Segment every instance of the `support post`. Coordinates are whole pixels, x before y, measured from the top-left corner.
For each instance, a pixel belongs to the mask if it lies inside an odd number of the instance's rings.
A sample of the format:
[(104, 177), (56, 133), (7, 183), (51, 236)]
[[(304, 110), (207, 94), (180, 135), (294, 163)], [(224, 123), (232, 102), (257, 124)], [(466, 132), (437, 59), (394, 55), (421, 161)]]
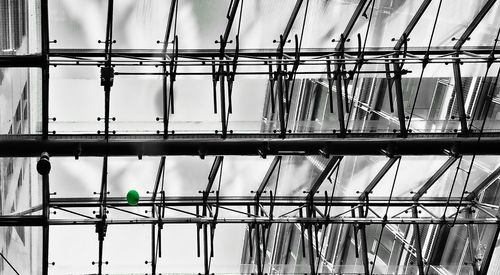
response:
[[(419, 273), (420, 275), (424, 275), (424, 267), (422, 251), (421, 238), (420, 232), (418, 224), (414, 223), (413, 226), (415, 241), (416, 250), (417, 258), (417, 262)], [(418, 218), (418, 214), (417, 207), (415, 204), (412, 208), (412, 217), (414, 218)]]
[(49, 257), (49, 219), (50, 215), (49, 206), (50, 197), (49, 180), (49, 175), (42, 175), (42, 205), (44, 221), (42, 232), (42, 275), (48, 275)]
[(463, 91), (461, 75), (460, 66), (460, 60), (457, 59), (453, 64), (454, 80), (454, 89), (457, 107), (458, 113), (459, 118), (461, 126), (461, 131), (462, 135), (467, 136), (468, 132), (467, 119), (465, 108), (464, 94)]
[[(361, 250), (361, 255), (363, 263), (365, 275), (369, 275), (370, 274), (370, 270), (369, 266), (370, 264), (368, 258), (367, 241), (366, 237), (365, 224), (358, 224), (358, 231), (360, 234)], [(360, 217), (360, 218), (364, 218), (364, 207), (358, 207), (358, 213)]]

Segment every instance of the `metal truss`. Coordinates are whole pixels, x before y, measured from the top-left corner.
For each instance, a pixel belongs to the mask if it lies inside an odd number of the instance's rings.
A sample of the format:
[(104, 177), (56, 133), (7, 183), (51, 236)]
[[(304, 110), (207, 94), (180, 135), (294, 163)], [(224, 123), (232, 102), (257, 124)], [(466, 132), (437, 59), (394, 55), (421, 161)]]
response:
[[(101, 189), (99, 198), (50, 198), (49, 175), (42, 176), (42, 204), (24, 212), (31, 214), (41, 211), (42, 215), (0, 215), (0, 226), (39, 226), (43, 228), (42, 274), (48, 274), (49, 257), (49, 226), (78, 225), (88, 224), (95, 225), (99, 243), (98, 274), (102, 274), (103, 246), (108, 225), (123, 224), (152, 224), (151, 261), (152, 274), (156, 274), (156, 261), (161, 255), (161, 231), (164, 224), (194, 224), (198, 230), (198, 256), (200, 256), (202, 230), (205, 274), (210, 274), (210, 259), (213, 255), (213, 237), (217, 224), (232, 223), (249, 224), (249, 230), (255, 230), (258, 274), (262, 274), (265, 261), (260, 246), (266, 241), (265, 234), (271, 224), (286, 223), (300, 224), (308, 236), (311, 274), (316, 274), (313, 238), (320, 226), (332, 224), (349, 224), (355, 228), (356, 247), (359, 233), (365, 274), (370, 274), (365, 228), (369, 225), (408, 224), (414, 228), (414, 249), (420, 274), (424, 274), (425, 267), (428, 263), (423, 254), (419, 226), (426, 225), (452, 226), (456, 224), (471, 226), (478, 224), (498, 225), (491, 236), (495, 241), (500, 233), (499, 207), (479, 203), (475, 198), (499, 176), (499, 167), (467, 196), (442, 198), (424, 197), (424, 193), (463, 155), (500, 155), (500, 133), (472, 132), (466, 121), (460, 66), (465, 63), (490, 65), (500, 61), (496, 56), (500, 53), (496, 46), (470, 47), (463, 46), (496, 1), (488, 0), (454, 46), (449, 48), (407, 48), (408, 38), (432, 0), (424, 1), (394, 46), (389, 48), (364, 48), (359, 37), (358, 48), (345, 48), (345, 43), (358, 19), (375, 1), (361, 0), (336, 45), (326, 49), (301, 49), (297, 42), (295, 48), (285, 47), (292, 28), (305, 3), (306, 14), (308, 1), (297, 0), (275, 50), (239, 50), (237, 34), (235, 49), (226, 49), (238, 9), (242, 10), (243, 0), (232, 0), (227, 15), (227, 24), (218, 41), (220, 50), (187, 50), (178, 48), (178, 37), (171, 27), (175, 24), (178, 1), (171, 1), (162, 50), (113, 49), (113, 0), (108, 0), (105, 49), (49, 49), (48, 0), (41, 0), (41, 55), (13, 56), (0, 56), (0, 67), (34, 67), (42, 69), (42, 131), (40, 135), (0, 136), (0, 157), (37, 157), (46, 152), (52, 157), (73, 156), (103, 156)], [(49, 135), (49, 66), (101, 66), (101, 82), (105, 95), (105, 130), (103, 135)], [(453, 65), (461, 134), (413, 134), (408, 131), (403, 103), (401, 79), (409, 72), (402, 65), (415, 64), (425, 66), (431, 63)], [(110, 91), (116, 75), (163, 75), (163, 130), (157, 135), (111, 135), (109, 128)], [(399, 134), (347, 134), (344, 117), (349, 105), (346, 86), (355, 74), (378, 74), (395, 86)], [(231, 88), (236, 75), (270, 74), (270, 80), (276, 87), (279, 112), (280, 132), (276, 134), (231, 134), (227, 128), (227, 118), (231, 112)], [(330, 97), (335, 83), (340, 128), (338, 134), (307, 133), (288, 133), (285, 120), (288, 109), (288, 87), (297, 75), (329, 79)], [(220, 110), (222, 131), (218, 134), (175, 134), (168, 129), (169, 115), (174, 113), (174, 87), (176, 77), (185, 75), (206, 75), (212, 77), (214, 85), (214, 111)], [(161, 156), (152, 197), (140, 201), (138, 208), (150, 211), (150, 216), (133, 211), (123, 198), (107, 197), (107, 159), (114, 156)], [(394, 164), (404, 155), (445, 155), (451, 158), (435, 173), (413, 197), (372, 198), (369, 194)], [(359, 197), (321, 196), (316, 194), (323, 181), (340, 166), (343, 155), (386, 155), (390, 159)], [(224, 155), (244, 155), (275, 156), (263, 180), (254, 196), (238, 197), (220, 197), (218, 190), (211, 196), (216, 176), (222, 174)], [(216, 155), (205, 190), (200, 190), (201, 196), (177, 198), (166, 196), (163, 187), (166, 155)], [(326, 166), (312, 183), (305, 196), (284, 197), (264, 193), (268, 183), (286, 155), (320, 155), (330, 158)], [(161, 72), (155, 70), (138, 73), (120, 72), (118, 68), (127, 66), (161, 68)], [(486, 252), (485, 260), (476, 272), (486, 274), (494, 249), (493, 242)], [(374, 206), (402, 210), (395, 214), (382, 216), (373, 211)], [(130, 214), (129, 218), (116, 219), (106, 213), (109, 207)], [(51, 208), (74, 214), (74, 218), (60, 219), (50, 215)], [(183, 71), (187, 67), (213, 67), (211, 72)], [(82, 215), (79, 211), (90, 208), (99, 211), (95, 218)], [(370, 71), (361, 67), (370, 64), (385, 65), (382, 71)], [(472, 210), (480, 211), (485, 217), (472, 217)], [(454, 215), (445, 216), (448, 208), (457, 209)], [(280, 213), (280, 207), (293, 207), (292, 211)], [(437, 217), (429, 208), (436, 209), (445, 214)], [(232, 215), (219, 215), (219, 209), (230, 211)], [(216, 104), (217, 91), (221, 99), (220, 106)], [(331, 208), (342, 209), (341, 213), (331, 212)], [(168, 216), (170, 210), (182, 215)], [(346, 65), (354, 65), (354, 69), (346, 71)]]
[[(405, 198), (399, 197), (390, 201), (386, 198), (372, 198), (369, 202), (359, 201), (357, 197), (340, 197), (316, 198), (312, 202), (306, 198), (275, 196), (261, 196), (258, 201), (251, 197), (210, 197), (204, 200), (203, 196), (174, 198), (165, 196), (161, 199), (145, 198), (136, 206), (130, 206), (122, 197), (107, 197), (106, 206), (115, 209), (127, 210), (136, 207), (145, 211), (152, 207), (174, 211), (177, 215), (169, 217), (168, 212), (160, 217), (148, 217), (134, 211), (128, 211), (130, 218), (115, 219), (109, 216), (105, 221), (106, 224), (159, 224), (204, 223), (208, 224), (229, 223), (256, 223), (261, 224), (288, 223), (337, 224), (341, 223), (364, 224), (462, 224), (498, 224), (500, 219), (496, 217), (473, 218), (463, 215), (454, 220), (454, 215), (442, 218), (427, 212), (429, 208), (438, 213), (440, 208), (461, 206), (465, 209), (472, 209), (487, 212), (483, 206), (474, 202), (462, 201), (455, 197), (450, 199), (431, 197), (415, 202), (409, 197)], [(50, 202), (50, 208), (62, 210), (67, 210), (76, 217), (68, 219), (59, 219), (54, 216), (49, 219), (49, 225), (68, 225), (99, 224), (103, 220), (99, 218), (85, 218), (85, 215), (77, 215), (80, 211), (87, 212), (83, 209), (98, 209), (101, 204), (98, 198), (93, 197), (83, 198), (52, 198)], [(40, 226), (44, 223), (43, 216), (32, 215), (28, 216), (1, 216), (0, 221), (3, 225), (34, 226)], [(401, 210), (385, 219), (371, 210), (366, 212), (366, 215), (351, 217), (351, 210), (361, 208), (386, 207)], [(196, 208), (208, 205), (214, 211), (218, 208), (227, 210), (227, 213), (216, 218), (208, 217), (196, 212)], [(300, 217), (297, 212), (308, 205), (312, 204), (312, 208), (317, 215), (313, 217)], [(340, 214), (325, 215), (327, 211), (322, 210), (329, 207), (334, 207), (341, 210)], [(265, 211), (257, 213), (242, 211), (241, 209), (253, 208), (256, 204)], [(411, 211), (413, 207), (424, 213), (419, 217), (413, 217)], [(280, 207), (284, 207), (288, 210), (284, 213), (279, 212)], [(275, 210), (271, 215), (271, 208)], [(294, 210), (289, 210), (291, 206)]]

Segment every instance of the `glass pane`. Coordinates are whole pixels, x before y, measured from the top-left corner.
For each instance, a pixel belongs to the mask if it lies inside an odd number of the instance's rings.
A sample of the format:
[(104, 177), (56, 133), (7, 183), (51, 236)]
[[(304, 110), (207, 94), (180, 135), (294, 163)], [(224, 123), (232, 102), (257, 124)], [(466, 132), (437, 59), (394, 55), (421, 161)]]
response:
[[(396, 177), (396, 182), (394, 185), (393, 197), (399, 197), (397, 196), (408, 197), (413, 196), (413, 193), (419, 190), (418, 186), (422, 186), (439, 168), (449, 158), (444, 156), (427, 156), (423, 157), (417, 156), (402, 156), (398, 173)], [(396, 161), (391, 168), (376, 186), (373, 190), (372, 197), (388, 197), (393, 184), (398, 162)]]
[(464, 46), (466, 47), (481, 46), (485, 45), (490, 46), (494, 45), (494, 41), (498, 32), (500, 23), (500, 3), (497, 2), (493, 4), (490, 10), (478, 25), (470, 37), (470, 39), (465, 42)]
[(50, 68), (50, 77), (49, 88), (50, 92), (49, 103), (50, 108), (49, 113), (50, 118), (49, 130), (59, 133), (96, 133), (104, 130), (104, 119), (97, 120), (104, 117), (104, 91), (99, 82), (100, 75), (99, 68), (95, 67), (87, 66), (78, 67), (74, 66), (60, 66), (62, 67)]
[(198, 157), (190, 156), (176, 156), (174, 157), (167, 157), (165, 167), (166, 171), (165, 176), (164, 188), (166, 196), (201, 196), (200, 191), (205, 191), (208, 181), (208, 176), (215, 157), (206, 157), (203, 160)]
[(40, 132), (41, 128), (41, 70), (37, 68), (0, 68), (0, 133), (6, 135), (27, 134)]
[(151, 225), (113, 225), (108, 227), (104, 243), (103, 254), (103, 261), (108, 263), (103, 265), (103, 272), (111, 274), (140, 273), (149, 273), (152, 267), (144, 262), (151, 261)]
[[(371, 181), (385, 164), (387, 161), (387, 157), (381, 156), (365, 156), (361, 157), (357, 156), (344, 156), (340, 164), (337, 180), (335, 187), (334, 196), (355, 197), (359, 197)], [(330, 176), (330, 180), (327, 178), (320, 188), (318, 195), (323, 195), (326, 190), (331, 195), (335, 182), (336, 172)]]
[[(265, 75), (236, 75), (232, 90), (232, 112), (229, 116), (228, 125), (228, 130), (232, 130), (236, 133), (261, 132), (261, 133), (270, 132), (279, 128), (279, 121), (276, 115), (272, 113), (271, 94), (269, 77)], [(250, 69), (242, 68), (242, 70), (249, 71), (256, 71), (257, 67), (252, 66)]]
[[(325, 158), (317, 156), (283, 156), (281, 166), (278, 164), (275, 171), (269, 181), (268, 186), (265, 190), (269, 190), (273, 191), (273, 194), (281, 196), (306, 196), (305, 192), (309, 191), (312, 184), (324, 168), (327, 160)], [(279, 179), (278, 176), (278, 168), (279, 170)]]
[(104, 48), (104, 43), (99, 44), (98, 40), (104, 41), (106, 38), (106, 29), (108, 2), (97, 0), (77, 0), (70, 2), (63, 0), (48, 0), (50, 40), (57, 40), (57, 43), (51, 44), (52, 48), (94, 49), (99, 48)]
[[(302, 39), (302, 48), (331, 48), (337, 45), (331, 41), (334, 39), (339, 40), (341, 35), (359, 3), (359, 0), (352, 1), (332, 0), (322, 0), (318, 1), (310, 1)], [(295, 20), (303, 20), (303, 18), (298, 18)]]
[[(157, 271), (163, 273), (173, 273), (194, 274), (203, 273), (204, 267), (203, 260), (204, 262), (203, 253), (201, 250), (201, 257), (197, 257), (197, 250), (196, 225), (178, 224), (173, 224), (164, 227), (162, 231), (162, 258), (159, 258), (157, 262)], [(236, 254), (240, 255), (239, 252), (232, 251)], [(175, 247), (175, 249), (169, 249), (169, 247)], [(201, 245), (201, 249), (203, 249), (203, 245)], [(200, 238), (201, 242), (204, 239)], [(201, 230), (200, 234), (203, 234)]]
[[(222, 169), (222, 175), (220, 189), (220, 196), (252, 196), (251, 192), (257, 190), (263, 180), (266, 173), (269, 168), (273, 158), (269, 157), (264, 160), (257, 156), (252, 157), (230, 156), (225, 156), (224, 159)], [(218, 174), (213, 185), (212, 190), (217, 190), (220, 173)]]
[(38, 175), (35, 168), (37, 159), (33, 158), (0, 158), (0, 169), (1, 173), (0, 180), (0, 188), (1, 192), (0, 205), (2, 214), (23, 215), (40, 215), (38, 207), (41, 203), (41, 176)]
[[(431, 46), (453, 46), (457, 41), (451, 39), (454, 38), (458, 39), (469, 25), (477, 13), (479, 12), (486, 2), (486, 0), (471, 1), (463, 0), (443, 0), (439, 14), (433, 39), (432, 40)], [(440, 1), (432, 1), (431, 3), (415, 27), (410, 36), (409, 46), (416, 47), (428, 46), (437, 11)], [(462, 15), (459, 17), (455, 16), (458, 14)]]
[(1, 16), (0, 31), (1, 36), (0, 43), (0, 55), (16, 55), (39, 54), (41, 50), (41, 44), (40, 9), (40, 0), (23, 0), (9, 1), (5, 0), (0, 2), (0, 18)]
[[(458, 160), (434, 183), (423, 197), (429, 198), (434, 197), (447, 197), (451, 194), (452, 197), (461, 197), (463, 193), (465, 184), (466, 184), (465, 195), (475, 189), (492, 171), (486, 171), (474, 164), (467, 182), (467, 174), (469, 170), (472, 156), (464, 156), (461, 162)], [(448, 215), (454, 214), (456, 210), (454, 208), (446, 213)]]
[[(291, 95), (290, 112), (288, 115), (288, 123), (287, 128), (294, 133), (331, 133), (339, 128), (336, 88), (333, 84), (331, 97), (332, 101), (332, 109), (330, 109), (330, 97), (328, 85), (326, 77), (315, 79), (296, 79), (292, 86), (294, 89), (290, 91)], [(319, 68), (310, 68), (313, 66), (304, 66), (301, 70), (314, 71)], [(321, 72), (325, 72), (326, 68), (321, 68)]]
[[(150, 134), (155, 133), (160, 130), (163, 131), (163, 124), (157, 121), (158, 118), (163, 116), (162, 79), (164, 77), (157, 75), (117, 75), (114, 80), (114, 84), (110, 94), (110, 117), (117, 119), (110, 121), (110, 130), (119, 133), (146, 133)], [(147, 67), (117, 67), (115, 72), (120, 73), (160, 72), (160, 70)]]
[[(98, 237), (95, 231), (95, 226), (91, 225), (79, 225), (75, 226), (50, 226), (49, 239), (49, 261), (54, 262), (54, 265), (49, 265), (49, 272), (56, 274), (66, 274), (70, 273), (83, 274), (87, 274), (96, 273), (98, 269), (97, 265), (99, 252), (98, 247)], [(69, 246), (68, 243), (69, 239), (71, 242)], [(107, 238), (104, 242), (108, 242)], [(108, 260), (103, 258), (104, 261)]]
[(210, 272), (213, 272), (217, 274), (241, 274), (240, 272), (245, 268), (249, 268), (249, 265), (242, 264), (242, 256), (245, 243), (245, 236), (247, 225), (245, 224), (221, 224), (216, 227), (213, 240), (214, 256), (211, 261)]
[(150, 197), (149, 193), (153, 191), (155, 185), (157, 173), (160, 161), (160, 158), (146, 157), (140, 160), (136, 157), (114, 157), (112, 158), (108, 158), (108, 186), (109, 196), (125, 198), (129, 190), (136, 190), (139, 194), (141, 198)]
[(201, 73), (201, 75), (180, 75), (177, 77), (173, 87), (174, 91), (174, 113), (170, 115), (169, 126), (169, 130), (173, 130), (177, 133), (214, 133), (216, 129), (220, 132), (222, 128), (221, 124), (220, 101), (220, 90), (218, 89), (217, 95), (218, 113), (214, 114), (213, 101), (214, 103), (213, 92), (213, 83), (211, 74), (212, 70), (210, 66), (205, 66), (200, 68), (178, 67), (178, 73), (192, 72)]
[[(374, 4), (372, 17), (370, 22), (370, 16), (372, 9), (372, 5), (365, 7), (366, 16), (360, 16), (354, 26), (350, 36), (350, 42), (346, 42), (346, 47), (357, 47), (357, 41), (356, 34), (361, 34), (362, 44), (368, 47), (393, 47), (401, 36), (423, 1), (422, 0), (414, 1), (402, 1), (380, 0), (371, 2)], [(365, 45), (365, 38), (368, 25), (370, 23), (368, 37), (367, 35)]]
[[(348, 86), (348, 95), (351, 100), (349, 108), (350, 112), (347, 116), (346, 122), (348, 123), (346, 127), (352, 131), (357, 132), (391, 132), (398, 131), (399, 127), (399, 122), (396, 109), (395, 92), (394, 85), (389, 85), (387, 79), (382, 77), (386, 72), (385, 66), (378, 64), (376, 65), (372, 64), (363, 66), (361, 72), (355, 76)], [(390, 108), (391, 100), (393, 104), (393, 109)]]
[(218, 49), (220, 45), (215, 43), (215, 40), (218, 40), (219, 36), (224, 33), (227, 22), (226, 14), (229, 7), (230, 0), (218, 1), (214, 3), (209, 3), (205, 1), (197, 0), (190, 0), (186, 1), (179, 1), (179, 5), (177, 13), (177, 34), (179, 38), (179, 47), (186, 49), (197, 49), (201, 48)]
[[(255, 0), (253, 1), (247, 1), (243, 6), (243, 15), (241, 20), (240, 33), (240, 48), (246, 49), (271, 48), (277, 48), (278, 44), (274, 43), (273, 40), (279, 40), (280, 35), (284, 32), (288, 19), (292, 13), (296, 1), (282, 0), (271, 1), (261, 0)], [(289, 39), (293, 39), (294, 34), (299, 34), (298, 32), (302, 23), (298, 16), (296, 23), (294, 25), (295, 29), (290, 34)]]
[(51, 192), (57, 193), (52, 197), (94, 197), (98, 198), (102, 180), (102, 176), (103, 158), (93, 157), (87, 157), (76, 160), (71, 157), (59, 157), (55, 158), (51, 158), (51, 163), (52, 169), (50, 175), (50, 185)]
[[(114, 2), (113, 27), (113, 39), (116, 40), (116, 44), (112, 46), (117, 49), (163, 49), (163, 43), (157, 43), (158, 40), (163, 42), (165, 34), (171, 1), (157, 0), (136, 1), (132, 0), (123, 0)], [(180, 1), (182, 5), (186, 1)]]
[(1, 238), (0, 245), (0, 251), (4, 257), (8, 260), (12, 267), (2, 259), (0, 266), (0, 272), (3, 274), (26, 274), (41, 274), (42, 260), (42, 227), (5, 226), (0, 228), (0, 234)]

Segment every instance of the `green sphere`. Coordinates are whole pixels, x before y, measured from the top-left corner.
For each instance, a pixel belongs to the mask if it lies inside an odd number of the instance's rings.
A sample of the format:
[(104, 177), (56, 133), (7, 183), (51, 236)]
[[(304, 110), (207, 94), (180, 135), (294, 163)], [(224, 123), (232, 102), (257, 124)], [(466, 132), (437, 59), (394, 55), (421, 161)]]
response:
[(133, 206), (138, 204), (139, 200), (140, 197), (138, 192), (135, 190), (129, 190), (127, 194), (127, 200), (128, 204)]

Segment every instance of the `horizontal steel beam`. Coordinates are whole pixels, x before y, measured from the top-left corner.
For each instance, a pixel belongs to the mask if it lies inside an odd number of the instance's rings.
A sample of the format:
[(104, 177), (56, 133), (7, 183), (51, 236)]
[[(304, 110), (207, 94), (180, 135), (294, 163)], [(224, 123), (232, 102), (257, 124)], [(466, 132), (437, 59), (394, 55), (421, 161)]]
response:
[(0, 54), (0, 67), (42, 67), (47, 61), (40, 55), (29, 55), (21, 56), (13, 55), (1, 56)]
[[(188, 218), (175, 218), (174, 217), (161, 219), (155, 218), (119, 219), (106, 219), (105, 224), (119, 224), (123, 225), (128, 224), (156, 224), (160, 223), (165, 224), (184, 224), (188, 223), (197, 224), (219, 224), (223, 223), (230, 224), (244, 224), (255, 223), (262, 224), (285, 223), (318, 224), (364, 224), (368, 225), (373, 224), (459, 224), (498, 224), (499, 220), (495, 218), (473, 218), (469, 219), (463, 218), (459, 218), (455, 221), (451, 220), (446, 222), (441, 219), (431, 218), (414, 218), (410, 217), (392, 218), (385, 219), (381, 218), (373, 218), (369, 217), (365, 218), (355, 217), (330, 218), (330, 219), (321, 218), (293, 217), (272, 218), (266, 217), (250, 218), (246, 217), (242, 218), (219, 218), (215, 219), (210, 217)], [(97, 224), (102, 220), (94, 217), (93, 219), (53, 219), (49, 220), (49, 225), (74, 225)]]
[[(103, 49), (51, 49), (50, 53), (50, 57), (66, 57), (70, 58), (79, 57), (106, 57)], [(164, 56), (161, 49), (113, 49), (112, 55), (118, 58), (152, 58), (154, 57), (163, 58)], [(406, 53), (414, 55), (425, 55), (427, 52), (430, 56), (450, 54), (458, 52), (452, 47), (439, 47), (431, 48), (427, 51), (427, 47), (409, 47)], [(188, 57), (219, 57), (220, 53), (219, 50), (203, 49), (194, 50), (192, 49), (179, 49), (179, 57), (183, 58)], [(272, 49), (240, 49), (239, 52), (240, 57), (278, 57), (279, 53)], [(311, 48), (303, 48), (300, 52), (300, 56), (316, 56), (333, 55), (341, 53), (332, 47), (319, 49)], [(393, 54), (397, 52), (391, 47), (377, 48), (367, 47), (363, 53), (365, 58), (369, 56)], [(491, 46), (478, 46), (476, 47), (462, 47), (458, 54), (465, 52), (476, 54), (491, 54)], [(358, 48), (354, 47), (345, 49), (344, 53), (348, 55), (358, 56)], [(295, 56), (295, 49), (284, 49), (284, 55)], [(225, 53), (231, 55), (235, 53), (235, 49), (226, 49)], [(500, 49), (496, 49), (495, 53), (499, 53)]]
[[(220, 196), (218, 201), (214, 196), (208, 197), (205, 202), (202, 196), (176, 197), (166, 196), (164, 201), (166, 205), (176, 207), (191, 207), (202, 206), (205, 204), (213, 204), (217, 203), (221, 206), (255, 206), (256, 200), (250, 193), (249, 196)], [(98, 198), (86, 197), (78, 198), (51, 198), (50, 206), (58, 208), (64, 207), (69, 208), (75, 208), (98, 207), (99, 203)], [(329, 197), (327, 202), (322, 196), (315, 196), (312, 203), (316, 206), (326, 206), (351, 207), (359, 205), (366, 205), (366, 202), (360, 202), (357, 196), (339, 196)], [(280, 196), (278, 195), (271, 200), (269, 196), (263, 196), (259, 199), (259, 203), (263, 206), (294, 206), (299, 207), (309, 203), (305, 196)], [(460, 201), (460, 197), (453, 197), (448, 201), (448, 197), (427, 197), (420, 200), (418, 204), (428, 208), (437, 207), (443, 207), (447, 206), (454, 207), (458, 206), (465, 207), (471, 203), (465, 200)], [(410, 207), (416, 205), (411, 197), (394, 197), (389, 201), (388, 197), (372, 197), (369, 202), (370, 207), (384, 206), (399, 207)], [(107, 197), (107, 205), (114, 207), (135, 207), (128, 204), (125, 198), (121, 197)], [(149, 207), (153, 205), (152, 198), (145, 197), (140, 200), (137, 207)], [(164, 202), (156, 200), (156, 204), (161, 204)]]
[(417, 137), (418, 135), (405, 138), (361, 135), (344, 138), (338, 138), (334, 135), (309, 134), (311, 135), (298, 135), (290, 138), (282, 139), (272, 135), (244, 135), (223, 139), (216, 135), (199, 136), (195, 135), (173, 135), (164, 140), (161, 135), (139, 136), (132, 135), (112, 136), (108, 141), (101, 135), (50, 136), (48, 140), (42, 140), (41, 136), (16, 136), (0, 137), (0, 157), (37, 157), (43, 152), (48, 152), (52, 157), (71, 156), (144, 156), (185, 155), (258, 155), (262, 148), (266, 150), (267, 155), (319, 155), (320, 151), (325, 151), (332, 155), (342, 156), (349, 155), (379, 155), (388, 153), (394, 155), (441, 155), (448, 151), (455, 154), (468, 155), (474, 154), (481, 155), (500, 155), (500, 139), (499, 135), (484, 136), (478, 145), (476, 137), (459, 137), (451, 135)]

